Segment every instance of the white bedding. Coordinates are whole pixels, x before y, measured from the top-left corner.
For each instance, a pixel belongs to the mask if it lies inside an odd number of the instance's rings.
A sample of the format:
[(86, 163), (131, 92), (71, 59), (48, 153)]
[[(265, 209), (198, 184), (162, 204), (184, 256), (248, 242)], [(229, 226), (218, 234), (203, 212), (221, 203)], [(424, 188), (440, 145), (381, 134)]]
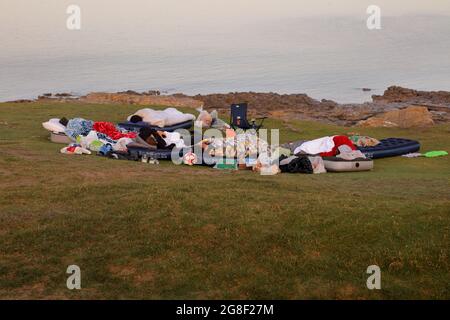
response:
[(294, 154), (297, 154), (301, 152), (312, 155), (331, 151), (334, 147), (335, 145), (333, 140), (333, 136), (327, 136), (325, 137), (309, 141), (306, 142), (302, 144), (294, 150)]
[(58, 122), (61, 119), (53, 118), (48, 121), (41, 124), (47, 130), (56, 133), (64, 133), (66, 128), (65, 126)]
[[(155, 126), (164, 127), (173, 125), (187, 121), (195, 119), (195, 116), (191, 114), (181, 112), (174, 108), (168, 108), (164, 110), (154, 110), (149, 108), (145, 108), (139, 110), (133, 114), (139, 116), (143, 118), (143, 121)], [(132, 116), (132, 115), (127, 118), (128, 122)]]

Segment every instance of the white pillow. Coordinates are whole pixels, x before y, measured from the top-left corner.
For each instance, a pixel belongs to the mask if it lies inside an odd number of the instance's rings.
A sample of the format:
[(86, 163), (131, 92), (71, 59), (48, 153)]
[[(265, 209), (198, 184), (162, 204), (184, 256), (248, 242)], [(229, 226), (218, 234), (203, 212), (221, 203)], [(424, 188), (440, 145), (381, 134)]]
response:
[(41, 124), (47, 130), (56, 133), (64, 133), (66, 127), (59, 122), (60, 119), (54, 118), (53, 118), (48, 121)]

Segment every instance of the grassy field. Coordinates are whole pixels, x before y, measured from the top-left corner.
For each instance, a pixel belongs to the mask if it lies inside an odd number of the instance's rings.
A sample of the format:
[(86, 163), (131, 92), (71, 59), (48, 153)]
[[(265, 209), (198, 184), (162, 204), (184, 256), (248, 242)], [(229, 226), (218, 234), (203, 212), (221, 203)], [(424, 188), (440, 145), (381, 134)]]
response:
[[(135, 110), (135, 106), (34, 103), (30, 104), (0, 104), (0, 298), (111, 299), (301, 299), (316, 298), (339, 299), (450, 299), (450, 293), (450, 229), (450, 157), (427, 159), (392, 158), (376, 160), (373, 172), (340, 174), (263, 176), (247, 171), (221, 171), (203, 167), (174, 166), (170, 161), (154, 166), (137, 162), (113, 160), (94, 156), (68, 156), (59, 153), (60, 145), (50, 143), (41, 123), (52, 117), (81, 117), (102, 121), (119, 121)], [(354, 131), (380, 138), (394, 136), (421, 140), (423, 150), (450, 150), (450, 124), (427, 129), (354, 129), (304, 122), (288, 122), (268, 120), (268, 127), (280, 127), (282, 141), (317, 137)], [(81, 267), (83, 289), (70, 291), (66, 287), (66, 267), (72, 263)], [(366, 268), (373, 264), (380, 266), (382, 274), (382, 290), (368, 290)]]

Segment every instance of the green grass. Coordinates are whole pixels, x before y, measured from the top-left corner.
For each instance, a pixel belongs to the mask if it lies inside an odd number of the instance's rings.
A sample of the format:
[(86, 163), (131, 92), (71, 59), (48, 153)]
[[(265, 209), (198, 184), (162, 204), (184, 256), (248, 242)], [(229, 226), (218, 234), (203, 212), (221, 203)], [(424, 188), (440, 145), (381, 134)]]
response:
[[(174, 166), (170, 161), (156, 166), (128, 161), (117, 161), (94, 156), (67, 156), (59, 153), (60, 145), (50, 143), (41, 123), (52, 117), (83, 117), (91, 119), (118, 122), (135, 110), (137, 106), (35, 103), (31, 104), (0, 104), (0, 298), (143, 299), (297, 299), (316, 298), (339, 299), (450, 299), (449, 253), (450, 197), (450, 158), (420, 159), (393, 158), (376, 160), (373, 172), (312, 175), (291, 175), (263, 176), (247, 171), (228, 172), (201, 167)], [(415, 138), (421, 141), (423, 150), (450, 150), (450, 125), (443, 125), (428, 129), (376, 129), (346, 128), (307, 122), (285, 122), (269, 119), (268, 127), (280, 127), (283, 141), (356, 131), (379, 138), (394, 136)], [(66, 267), (71, 264), (79, 264), (82, 274), (82, 290), (69, 291), (66, 287)], [(373, 264), (380, 266), (382, 274), (382, 290), (369, 291), (366, 287), (367, 267)]]

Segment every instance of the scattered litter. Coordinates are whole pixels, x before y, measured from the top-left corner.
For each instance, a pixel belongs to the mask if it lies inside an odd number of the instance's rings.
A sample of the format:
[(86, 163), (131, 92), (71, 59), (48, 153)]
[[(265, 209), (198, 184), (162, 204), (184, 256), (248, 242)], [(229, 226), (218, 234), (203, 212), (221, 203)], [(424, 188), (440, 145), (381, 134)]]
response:
[(423, 157), (432, 158), (437, 157), (446, 156), (449, 154), (445, 151), (428, 151), (430, 152), (422, 153), (410, 153), (403, 155), (402, 156), (402, 157), (411, 158)]
[(73, 154), (80, 155), (85, 154), (90, 155), (91, 153), (92, 152), (78, 145), (74, 144), (73, 144), (71, 145), (70, 145), (61, 149), (60, 152), (64, 154)]
[(449, 154), (445, 151), (429, 151), (424, 154), (425, 157), (430, 158), (443, 156), (447, 156)]
[(415, 158), (424, 156), (420, 153), (407, 153), (409, 154), (402, 155), (402, 157), (409, 158)]
[[(196, 121), (200, 126), (194, 129), (216, 128), (222, 132), (223, 137), (208, 137), (196, 142), (192, 137), (186, 137), (174, 130), (181, 128), (190, 129), (195, 119), (194, 115), (183, 113), (171, 107), (161, 111), (145, 108), (128, 117), (128, 126), (115, 125), (109, 122), (97, 122), (81, 118), (65, 119), (53, 118), (41, 125), (51, 133), (52, 141), (62, 143), (70, 141), (68, 145), (59, 151), (65, 154), (90, 154), (94, 152), (101, 156), (114, 159), (140, 161), (144, 163), (158, 165), (160, 160), (165, 159), (169, 160), (179, 150), (180, 162), (186, 165), (204, 165), (221, 170), (252, 170), (261, 174), (274, 175), (281, 172), (296, 173), (324, 173), (328, 171), (364, 171), (373, 169), (373, 159), (400, 155), (406, 158), (424, 157), (431, 158), (449, 155), (446, 151), (431, 151), (419, 154), (420, 145), (417, 141), (399, 138), (392, 138), (380, 140), (370, 137), (357, 134), (327, 136), (312, 140), (299, 140), (277, 146), (272, 146), (256, 134), (261, 126), (252, 126), (251, 130), (242, 129), (242, 124), (234, 130), (226, 123), (219, 119), (215, 110), (210, 113), (202, 109)], [(239, 106), (240, 120), (246, 119), (246, 104), (244, 109)], [(202, 152), (197, 155), (197, 148)]]

